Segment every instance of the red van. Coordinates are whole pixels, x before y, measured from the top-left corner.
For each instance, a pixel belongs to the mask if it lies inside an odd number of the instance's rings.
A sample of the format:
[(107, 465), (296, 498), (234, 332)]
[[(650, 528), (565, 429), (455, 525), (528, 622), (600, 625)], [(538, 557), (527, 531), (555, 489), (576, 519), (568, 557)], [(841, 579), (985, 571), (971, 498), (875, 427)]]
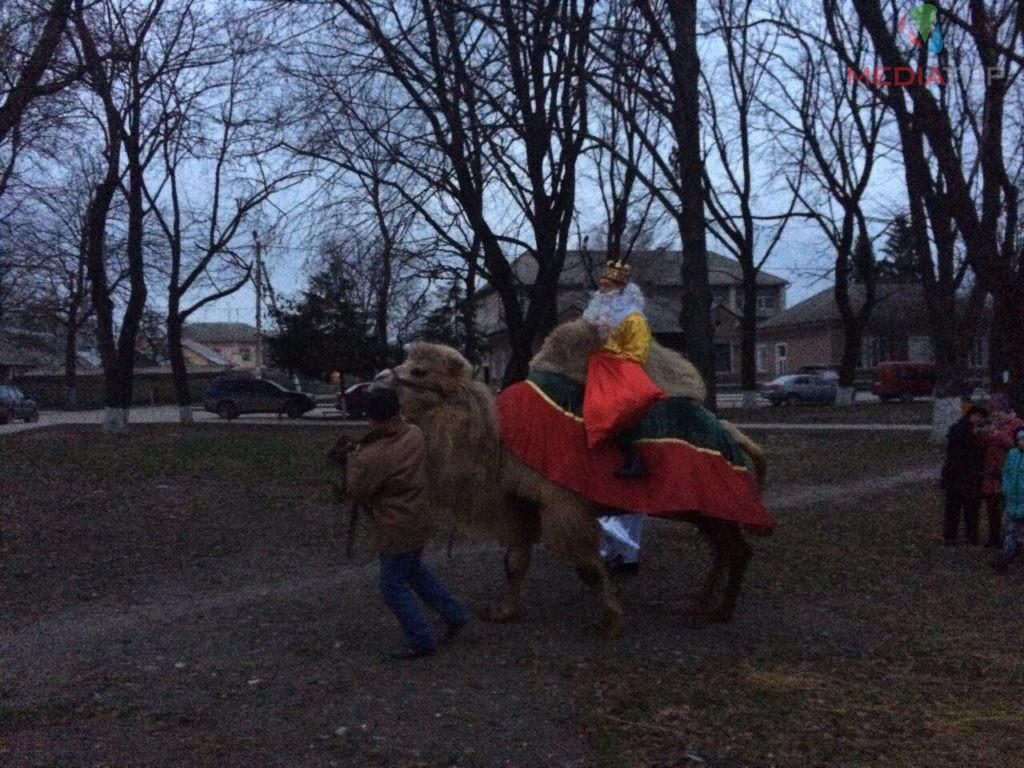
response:
[(933, 394), (936, 381), (936, 370), (934, 364), (899, 361), (877, 363), (874, 369), (871, 391), (884, 402), (895, 400), (909, 401), (916, 397), (927, 397)]

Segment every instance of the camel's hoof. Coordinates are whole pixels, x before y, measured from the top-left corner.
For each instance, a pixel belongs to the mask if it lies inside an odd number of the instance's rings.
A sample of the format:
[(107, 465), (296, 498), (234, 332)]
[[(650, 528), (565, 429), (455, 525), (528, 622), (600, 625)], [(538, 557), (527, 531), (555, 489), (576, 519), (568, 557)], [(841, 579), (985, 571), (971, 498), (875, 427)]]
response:
[(707, 612), (704, 619), (709, 623), (728, 623), (732, 620), (733, 612), (731, 609), (721, 608), (717, 608)]
[(613, 615), (604, 618), (597, 626), (597, 630), (604, 638), (611, 639), (619, 636), (623, 632), (624, 624), (621, 615)]
[(515, 621), (518, 617), (518, 613), (514, 610), (500, 603), (487, 606), (479, 612), (479, 618), (485, 622), (494, 623), (509, 623)]
[(710, 612), (707, 606), (701, 603), (697, 603), (688, 608), (683, 611), (683, 616), (696, 622), (704, 622), (708, 621), (708, 617)]

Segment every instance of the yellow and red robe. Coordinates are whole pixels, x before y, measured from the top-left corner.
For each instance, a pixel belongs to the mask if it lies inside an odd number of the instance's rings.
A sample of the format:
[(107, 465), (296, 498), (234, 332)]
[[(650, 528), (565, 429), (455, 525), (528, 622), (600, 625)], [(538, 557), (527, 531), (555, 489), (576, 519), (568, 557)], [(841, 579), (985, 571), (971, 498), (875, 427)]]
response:
[(635, 424), (654, 403), (665, 398), (665, 393), (654, 384), (644, 369), (652, 343), (652, 335), (647, 321), (640, 312), (633, 312), (612, 329), (599, 350), (591, 355), (588, 363), (586, 387), (582, 410), (588, 445), (592, 448), (612, 438), (625, 429)]

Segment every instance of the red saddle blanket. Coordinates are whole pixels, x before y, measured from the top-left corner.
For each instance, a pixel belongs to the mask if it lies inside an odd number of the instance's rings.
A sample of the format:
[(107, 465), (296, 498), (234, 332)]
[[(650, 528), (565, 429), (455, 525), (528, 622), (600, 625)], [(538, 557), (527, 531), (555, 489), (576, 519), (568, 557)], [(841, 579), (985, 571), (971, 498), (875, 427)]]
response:
[(610, 442), (589, 448), (582, 418), (583, 386), (557, 373), (535, 372), (526, 380), (504, 390), (497, 398), (502, 440), (510, 452), (551, 481), (576, 492), (602, 506), (667, 518), (699, 514), (740, 523), (753, 533), (769, 535), (776, 524), (763, 503), (744, 453), (713, 414), (688, 398), (669, 398), (656, 403), (629, 433), (649, 467), (646, 479), (619, 480), (613, 474), (623, 461), (620, 451)]

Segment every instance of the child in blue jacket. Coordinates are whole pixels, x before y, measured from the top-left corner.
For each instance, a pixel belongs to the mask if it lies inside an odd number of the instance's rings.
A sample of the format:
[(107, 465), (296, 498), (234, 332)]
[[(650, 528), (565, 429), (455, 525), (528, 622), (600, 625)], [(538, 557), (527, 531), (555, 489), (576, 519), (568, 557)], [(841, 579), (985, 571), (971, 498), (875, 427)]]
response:
[(1024, 523), (1024, 428), (1019, 428), (1014, 435), (1014, 447), (1010, 451), (1003, 466), (1003, 492), (1005, 499), (1005, 512), (1008, 523), (1004, 539), (1002, 553), (993, 563), (993, 568), (999, 572), (1005, 572), (1010, 562), (1016, 557), (1019, 547), (1019, 539)]

